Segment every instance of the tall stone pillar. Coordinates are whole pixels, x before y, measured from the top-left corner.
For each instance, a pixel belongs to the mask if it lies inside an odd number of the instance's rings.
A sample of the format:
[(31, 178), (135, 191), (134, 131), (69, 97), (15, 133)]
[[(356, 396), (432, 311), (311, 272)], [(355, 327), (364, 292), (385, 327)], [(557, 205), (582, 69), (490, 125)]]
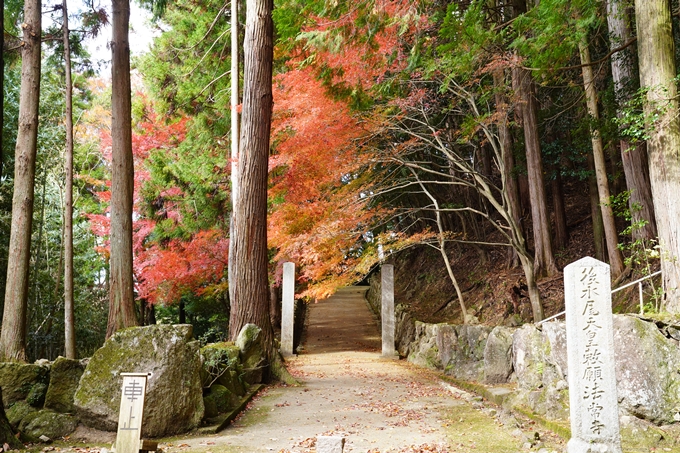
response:
[(281, 337), (281, 354), (284, 356), (289, 356), (294, 354), (293, 350), (294, 342), (294, 330), (295, 276), (295, 264), (291, 262), (285, 262), (283, 266), (282, 299)]
[(613, 322), (611, 304), (610, 266), (593, 258), (586, 257), (567, 266), (564, 270), (567, 345), (571, 432), (572, 436), (567, 445), (567, 453), (622, 453), (621, 449), (613, 338)]
[(386, 358), (396, 358), (395, 343), (395, 319), (394, 296), (394, 266), (389, 264), (383, 264), (381, 270), (381, 310), (382, 332), (382, 356)]

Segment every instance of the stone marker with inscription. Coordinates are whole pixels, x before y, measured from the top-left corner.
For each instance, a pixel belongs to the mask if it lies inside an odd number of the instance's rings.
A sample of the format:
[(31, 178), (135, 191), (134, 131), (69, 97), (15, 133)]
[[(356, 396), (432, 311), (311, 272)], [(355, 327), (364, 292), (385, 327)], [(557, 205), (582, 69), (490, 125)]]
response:
[(568, 453), (622, 452), (621, 447), (614, 356), (611, 298), (610, 266), (593, 258), (587, 257), (568, 265), (564, 270), (569, 392), (570, 398), (571, 438), (567, 445)]
[(294, 354), (293, 350), (294, 342), (294, 322), (295, 268), (295, 264), (291, 262), (285, 262), (283, 266), (282, 299), (281, 337), (281, 347), (280, 351), (283, 356), (289, 356)]
[(395, 348), (395, 318), (394, 295), (394, 266), (389, 264), (384, 264), (381, 268), (381, 314), (382, 336), (382, 356), (388, 358), (397, 358)]
[(141, 445), (141, 433), (144, 402), (146, 391), (147, 379), (151, 373), (121, 373), (123, 382), (117, 436), (116, 439), (116, 453), (139, 453)]

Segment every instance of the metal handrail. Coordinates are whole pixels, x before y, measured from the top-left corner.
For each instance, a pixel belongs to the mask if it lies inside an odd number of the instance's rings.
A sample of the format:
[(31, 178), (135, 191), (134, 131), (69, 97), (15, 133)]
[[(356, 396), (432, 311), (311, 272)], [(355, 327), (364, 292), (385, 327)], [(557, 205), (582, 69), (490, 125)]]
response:
[[(647, 279), (660, 275), (663, 271), (658, 271), (654, 273), (641, 278), (627, 284), (619, 287), (611, 291), (611, 294), (613, 294), (636, 284), (638, 284), (639, 291), (640, 309), (640, 315), (644, 314), (643, 293), (642, 286), (642, 282)], [(565, 314), (566, 310), (549, 317), (534, 324), (539, 325), (546, 322), (561, 316)]]

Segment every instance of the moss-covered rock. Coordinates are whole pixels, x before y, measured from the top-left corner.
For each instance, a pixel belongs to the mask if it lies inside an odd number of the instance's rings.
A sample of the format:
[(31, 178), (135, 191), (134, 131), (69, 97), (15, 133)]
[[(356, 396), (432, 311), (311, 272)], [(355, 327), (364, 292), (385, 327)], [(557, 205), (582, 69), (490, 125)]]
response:
[(236, 345), (240, 351), (240, 357), (244, 373), (243, 380), (249, 384), (253, 384), (262, 382), (265, 366), (266, 368), (266, 360), (262, 343), (262, 338), (261, 329), (257, 326), (253, 324), (246, 324), (240, 331), (236, 341)]
[[(0, 406), (0, 445), (7, 445), (9, 448), (6, 449), (22, 449), (23, 447), (22, 443), (19, 441), (15, 435), (15, 430), (10, 423), (7, 416), (3, 406)], [(2, 391), (0, 387), (0, 396)]]
[(204, 418), (207, 419), (215, 417), (219, 415), (219, 410), (218, 412), (217, 405), (214, 395), (209, 393), (203, 397), (204, 405)]
[(26, 402), (27, 402), (32, 406), (39, 409), (43, 407), (45, 401), (45, 397), (48, 389), (48, 385), (42, 382), (38, 382), (32, 386), (26, 398)]
[(120, 374), (124, 372), (153, 373), (148, 381), (142, 429), (142, 436), (157, 437), (186, 432), (198, 426), (203, 417), (204, 409), (200, 371), (201, 363), (198, 343), (192, 340), (192, 327), (188, 325), (155, 325), (125, 329), (116, 333), (94, 354), (86, 368), (75, 394), (74, 403), (77, 413), (85, 424), (94, 428), (110, 431), (116, 431), (120, 404), (122, 378)]
[(30, 414), (38, 411), (37, 409), (31, 406), (25, 401), (18, 401), (11, 406), (6, 410), (6, 414), (10, 424), (14, 429), (18, 429), (23, 419)]
[(59, 439), (72, 433), (78, 425), (78, 419), (71, 415), (58, 413), (47, 409), (44, 409), (30, 415), (30, 420), (26, 423), (22, 422), (22, 432), (31, 437), (38, 438), (45, 436), (51, 439)]
[(58, 357), (53, 363), (51, 368), (49, 385), (45, 399), (44, 407), (62, 413), (70, 413), (74, 411), (73, 398), (81, 377), (84, 371), (84, 367), (80, 361), (62, 357)]
[(617, 390), (620, 405), (630, 413), (658, 424), (665, 423), (673, 423), (680, 412), (680, 381), (677, 376), (680, 371), (680, 352), (677, 341), (665, 337), (659, 330), (655, 323), (645, 321), (633, 316), (616, 315), (613, 322), (616, 366)]
[(236, 395), (231, 392), (225, 387), (218, 384), (214, 385), (210, 388), (210, 395), (212, 395), (216, 404), (217, 409), (219, 413), (224, 413), (230, 410), (236, 406), (241, 399)]
[(240, 350), (233, 342), (222, 342), (205, 345), (201, 350), (201, 355), (203, 360), (202, 377), (203, 388), (209, 387), (215, 384), (223, 385), (233, 393), (242, 396), (246, 393), (242, 382), (243, 376), (243, 371), (240, 360)]
[(35, 384), (49, 384), (49, 367), (35, 364), (26, 364), (10, 362), (4, 362), (0, 364), (0, 388), (2, 388), (2, 397), (4, 406), (7, 407), (12, 403), (17, 401), (26, 399)]

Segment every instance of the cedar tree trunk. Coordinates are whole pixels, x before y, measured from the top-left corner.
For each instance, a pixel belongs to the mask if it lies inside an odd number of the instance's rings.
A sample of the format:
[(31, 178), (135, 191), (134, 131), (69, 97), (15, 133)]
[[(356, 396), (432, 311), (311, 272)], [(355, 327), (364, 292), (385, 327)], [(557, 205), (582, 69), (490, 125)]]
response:
[(550, 228), (544, 182), (544, 176), (537, 119), (534, 81), (528, 70), (516, 67), (513, 71), (513, 84), (516, 88), (521, 106), (523, 129), (525, 141), (526, 158), (534, 241), (534, 269), (536, 277), (552, 276), (558, 272), (552, 248)]
[(230, 266), (234, 266), (236, 277), (232, 283), (232, 292), (229, 334), (235, 340), (244, 324), (253, 323), (262, 329), (265, 350), (270, 358), (274, 354), (273, 335), (269, 314), (267, 229), (267, 188), (269, 145), (272, 108), (272, 75), (273, 41), (272, 0), (248, 0), (244, 49), (244, 86), (238, 168), (237, 195), (233, 209), (232, 226), (234, 234), (233, 241), (233, 255), (230, 259)]
[(22, 46), (22, 61), (18, 131), (15, 152), (15, 165), (14, 188), (5, 298), (2, 327), (0, 335), (0, 360), (9, 361), (26, 361), (26, 332), (29, 267), (34, 195), (41, 65), (41, 2), (36, 0), (26, 0), (24, 4), (24, 16)]
[(67, 4), (67, 0), (63, 0), (62, 4), (63, 20), (63, 37), (65, 68), (65, 84), (66, 88), (65, 111), (66, 146), (65, 153), (65, 195), (64, 218), (64, 303), (65, 357), (71, 359), (76, 359), (75, 338), (74, 295), (73, 290), (73, 224), (72, 220), (73, 212), (73, 131), (72, 108), (72, 93), (71, 60)]
[[(632, 233), (633, 239), (655, 239), (657, 235), (656, 222), (652, 197), (646, 146), (644, 141), (632, 146), (627, 139), (620, 139), (620, 150), (627, 187), (630, 192), (629, 207), (634, 227)], [(611, 65), (616, 97), (619, 107), (617, 115), (620, 119), (623, 115), (622, 105), (629, 100), (635, 87), (631, 85), (633, 81), (634, 68), (633, 51), (629, 48), (612, 55)], [(607, 17), (611, 48), (613, 49), (630, 42), (632, 35), (629, 24), (629, 15), (622, 0), (607, 0)]]
[(130, 53), (128, 37), (130, 9), (129, 0), (112, 0), (112, 19), (113, 39), (111, 43), (112, 55), (112, 158), (110, 260), (110, 300), (107, 333), (107, 338), (120, 329), (138, 324), (134, 306), (132, 254), (132, 220), (134, 175), (131, 132), (131, 93), (130, 70)]
[[(599, 129), (591, 125), (591, 137), (600, 208), (601, 209), (612, 279), (616, 280), (624, 271), (623, 255), (618, 246), (618, 236), (613, 211), (611, 205), (610, 192), (603, 144)], [(599, 120), (599, 112), (597, 95), (588, 45), (584, 38), (579, 43), (579, 49), (582, 66), (582, 72), (588, 112), (594, 124)]]
[(648, 127), (648, 147), (651, 185), (658, 230), (665, 295), (665, 308), (672, 313), (680, 313), (679, 286), (680, 282), (680, 202), (680, 129), (678, 101), (677, 96), (675, 56), (670, 7), (670, 3), (665, 0), (636, 0), (635, 3), (641, 88), (647, 89), (644, 110), (646, 119), (656, 117), (656, 121)]

